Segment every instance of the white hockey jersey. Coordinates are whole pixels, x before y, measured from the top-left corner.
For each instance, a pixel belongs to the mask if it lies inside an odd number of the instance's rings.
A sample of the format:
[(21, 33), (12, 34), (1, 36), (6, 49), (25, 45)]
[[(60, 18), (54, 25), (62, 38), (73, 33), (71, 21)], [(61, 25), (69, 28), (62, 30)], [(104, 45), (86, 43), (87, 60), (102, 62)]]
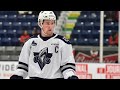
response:
[(74, 57), (72, 51), (72, 46), (68, 40), (67, 40), (62, 36), (55, 34), (54, 36), (49, 39), (45, 41), (39, 35), (35, 38), (32, 38), (27, 41), (24, 45), (22, 49), (20, 54), (18, 66), (16, 72), (15, 70), (15, 75), (22, 76), (24, 78), (28, 77), (26, 76), (32, 77), (36, 77), (50, 79), (62, 78), (66, 79), (70, 76), (75, 75), (75, 62)]

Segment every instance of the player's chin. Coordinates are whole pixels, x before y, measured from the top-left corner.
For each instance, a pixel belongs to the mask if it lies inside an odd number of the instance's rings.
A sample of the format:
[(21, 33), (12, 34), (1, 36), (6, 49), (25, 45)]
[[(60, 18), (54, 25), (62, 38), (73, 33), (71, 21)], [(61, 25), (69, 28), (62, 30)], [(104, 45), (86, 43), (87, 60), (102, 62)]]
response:
[(53, 31), (49, 31), (48, 34), (49, 36), (53, 35)]

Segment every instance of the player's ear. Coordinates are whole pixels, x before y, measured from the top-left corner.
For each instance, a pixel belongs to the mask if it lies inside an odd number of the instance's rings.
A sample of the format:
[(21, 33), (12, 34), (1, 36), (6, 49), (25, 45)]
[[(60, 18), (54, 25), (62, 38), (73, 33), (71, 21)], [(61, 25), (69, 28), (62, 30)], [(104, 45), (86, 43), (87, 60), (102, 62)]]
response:
[(41, 29), (43, 27), (43, 23), (40, 23)]
[(41, 29), (43, 26), (43, 21), (42, 24), (39, 20), (38, 25)]

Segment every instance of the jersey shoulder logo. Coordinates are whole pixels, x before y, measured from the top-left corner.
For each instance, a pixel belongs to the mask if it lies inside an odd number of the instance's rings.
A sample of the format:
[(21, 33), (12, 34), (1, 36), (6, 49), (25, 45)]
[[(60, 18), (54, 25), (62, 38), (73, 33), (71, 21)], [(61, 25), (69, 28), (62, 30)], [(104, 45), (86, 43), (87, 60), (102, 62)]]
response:
[(59, 35), (54, 38), (57, 38), (68, 44), (71, 44), (71, 42), (63, 36)]
[(34, 62), (39, 64), (41, 71), (43, 69), (45, 65), (50, 63), (52, 61), (50, 60), (52, 56), (52, 53), (48, 53), (48, 47), (46, 47), (44, 48), (39, 52), (34, 52)]
[(34, 46), (38, 45), (37, 44), (34, 40), (31, 45)]

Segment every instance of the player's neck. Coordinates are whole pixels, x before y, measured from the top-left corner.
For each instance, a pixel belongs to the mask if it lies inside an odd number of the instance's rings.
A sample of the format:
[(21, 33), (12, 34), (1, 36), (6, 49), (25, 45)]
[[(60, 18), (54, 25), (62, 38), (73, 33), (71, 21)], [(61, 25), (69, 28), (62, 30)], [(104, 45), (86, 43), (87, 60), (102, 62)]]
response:
[(56, 34), (53, 33), (53, 35), (48, 37), (46, 37), (42, 36), (41, 32), (39, 35), (41, 38), (42, 39), (45, 41), (46, 41), (52, 37), (54, 37)]
[(53, 33), (52, 33), (49, 35), (43, 32), (45, 31), (41, 30), (41, 36), (44, 37), (51, 37), (55, 34)]

